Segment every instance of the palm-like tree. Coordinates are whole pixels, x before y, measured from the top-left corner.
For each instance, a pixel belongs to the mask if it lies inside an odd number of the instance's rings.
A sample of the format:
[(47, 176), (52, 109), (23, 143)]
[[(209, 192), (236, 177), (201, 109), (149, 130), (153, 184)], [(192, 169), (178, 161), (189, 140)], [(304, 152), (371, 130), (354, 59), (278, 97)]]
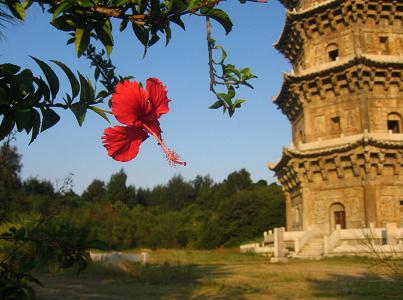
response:
[(16, 20), (16, 18), (9, 12), (8, 7), (5, 0), (0, 0), (0, 39), (4, 38), (3, 37), (2, 28), (3, 30), (6, 26), (6, 24), (14, 23)]

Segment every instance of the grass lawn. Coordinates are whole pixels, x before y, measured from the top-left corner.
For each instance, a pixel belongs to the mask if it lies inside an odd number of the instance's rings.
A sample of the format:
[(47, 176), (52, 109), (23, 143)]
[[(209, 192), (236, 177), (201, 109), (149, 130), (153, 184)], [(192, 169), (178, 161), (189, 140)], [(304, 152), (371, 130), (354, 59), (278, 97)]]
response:
[(373, 262), (362, 258), (335, 258), (316, 261), (307, 261), (293, 260), (284, 264), (270, 264), (267, 258), (258, 255), (240, 254), (237, 249), (208, 251), (186, 250), (166, 250), (150, 251), (150, 264), (144, 266), (137, 264), (122, 264), (118, 268), (94, 263), (85, 271), (79, 275), (72, 272), (53, 274), (39, 274), (45, 287), (37, 289), (39, 299), (63, 299), (67, 300), (94, 299), (192, 299), (196, 300), (211, 299), (217, 300), (248, 299), (304, 299), (308, 300), (321, 299), (371, 300), (384, 299), (403, 299), (403, 282), (392, 280), (380, 273), (380, 269), (372, 268)]

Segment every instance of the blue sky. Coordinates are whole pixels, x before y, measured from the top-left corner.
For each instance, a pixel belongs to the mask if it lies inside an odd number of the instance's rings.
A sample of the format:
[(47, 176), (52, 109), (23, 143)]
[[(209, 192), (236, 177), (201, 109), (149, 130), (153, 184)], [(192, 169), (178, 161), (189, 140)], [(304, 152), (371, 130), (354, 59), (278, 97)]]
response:
[[(167, 145), (178, 153), (189, 164), (185, 167), (171, 167), (165, 160), (161, 150), (151, 137), (141, 145), (138, 158), (126, 163), (116, 162), (108, 156), (101, 143), (100, 135), (109, 124), (92, 112), (88, 113), (83, 127), (79, 127), (71, 112), (61, 112), (62, 119), (57, 125), (41, 134), (33, 144), (29, 145), (29, 137), (23, 133), (18, 135), (16, 144), (23, 158), (22, 178), (35, 176), (56, 182), (72, 172), (76, 192), (81, 193), (94, 178), (108, 181), (111, 174), (123, 168), (128, 176), (128, 183), (140, 187), (150, 187), (167, 182), (173, 175), (181, 173), (186, 179), (192, 179), (199, 174), (203, 175), (210, 174), (216, 182), (223, 180), (230, 172), (244, 168), (251, 172), (253, 180), (265, 179), (270, 182), (276, 180), (266, 166), (267, 162), (275, 162), (280, 158), (282, 147), (290, 144), (290, 126), (287, 120), (270, 100), (280, 91), (283, 72), (289, 72), (290, 64), (271, 46), (279, 38), (284, 22), (284, 8), (275, 0), (267, 4), (249, 3), (242, 5), (236, 0), (223, 2), (220, 6), (228, 12), (234, 23), (233, 31), (226, 37), (219, 24), (213, 23), (213, 36), (229, 53), (228, 61), (239, 67), (250, 67), (259, 78), (252, 81), (255, 89), (242, 88), (238, 96), (249, 101), (230, 119), (220, 111), (207, 108), (215, 100), (209, 89), (205, 24), (202, 18), (191, 16), (185, 18), (186, 32), (175, 26), (171, 42), (166, 48), (163, 41), (150, 49), (146, 57), (142, 58), (143, 49), (130, 30), (122, 33), (115, 30), (115, 47), (111, 57), (119, 74), (135, 76), (136, 80), (144, 82), (148, 77), (158, 77), (167, 87), (170, 104), (170, 112), (160, 118), (164, 139)], [(53, 59), (63, 61), (73, 70), (77, 70), (91, 78), (93, 73), (86, 59), (77, 59), (72, 45), (66, 45), (67, 34), (56, 30), (49, 24), (50, 16), (37, 8), (31, 8), (28, 12), (26, 22), (10, 26), (5, 30), (0, 52), (1, 61), (14, 63), (33, 70), (34, 74), (42, 74), (29, 55), (45, 60)], [(69, 91), (70, 87), (67, 81), (62, 80), (62, 89)], [(116, 125), (117, 121), (113, 119), (111, 124)]]

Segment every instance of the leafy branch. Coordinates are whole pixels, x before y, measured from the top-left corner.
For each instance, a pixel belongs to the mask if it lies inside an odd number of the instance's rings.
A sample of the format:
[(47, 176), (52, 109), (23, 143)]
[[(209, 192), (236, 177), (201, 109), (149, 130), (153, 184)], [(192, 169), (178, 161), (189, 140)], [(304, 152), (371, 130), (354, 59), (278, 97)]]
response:
[(125, 76), (117, 75), (115, 72), (116, 67), (113, 64), (109, 56), (105, 57), (107, 53), (103, 50), (97, 52), (95, 47), (90, 44), (88, 48), (84, 54), (90, 61), (91, 67), (94, 67), (94, 75), (95, 81), (99, 81), (106, 89), (101, 91), (97, 94), (97, 98), (104, 98), (111, 95), (114, 91), (117, 84), (120, 82), (134, 78), (133, 76)]
[(59, 268), (68, 268), (77, 266), (79, 272), (86, 268), (90, 260), (89, 249), (96, 249), (105, 250), (109, 248), (104, 242), (97, 240), (89, 240), (87, 231), (72, 227), (70, 224), (65, 222), (60, 224), (55, 223), (51, 218), (44, 219), (42, 218), (33, 229), (23, 226), (16, 227), (14, 226), (10, 227), (8, 231), (0, 234), (0, 240), (13, 246), (0, 262), (0, 294), (3, 299), (35, 299), (35, 290), (30, 286), (31, 282), (41, 286), (42, 284), (38, 279), (28, 273), (37, 267), (56, 263)]
[(46, 63), (36, 58), (31, 57), (39, 66), (44, 74), (46, 81), (39, 76), (34, 76), (29, 69), (22, 70), (19, 66), (11, 64), (0, 64), (0, 113), (3, 117), (0, 127), (0, 140), (4, 139), (15, 127), (19, 133), (23, 131), (31, 135), (31, 143), (35, 140), (38, 134), (57, 124), (61, 117), (56, 113), (55, 108), (70, 109), (74, 114), (80, 126), (81, 126), (84, 120), (87, 109), (92, 109), (103, 117), (107, 119), (106, 115), (101, 111), (97, 111), (96, 105), (104, 101), (105, 94), (99, 94), (95, 96), (96, 92), (92, 85), (91, 81), (78, 72), (78, 77), (63, 63), (59, 61), (51, 61), (56, 65), (66, 74), (71, 86), (71, 93), (67, 93), (62, 99), (57, 99), (59, 88), (59, 80), (54, 70)]
[[(248, 81), (253, 78), (257, 78), (251, 71), (249, 68), (237, 69), (234, 65), (226, 63), (227, 54), (224, 48), (220, 45), (216, 45), (216, 41), (211, 37), (211, 25), (210, 18), (206, 17), (207, 42), (208, 48), (208, 59), (210, 83), (210, 90), (214, 93), (218, 100), (208, 108), (213, 109), (217, 109), (222, 107), (224, 113), (228, 111), (230, 118), (234, 114), (236, 109), (241, 107), (241, 104), (247, 100), (239, 99), (233, 100), (236, 94), (235, 89), (238, 89), (242, 85), (250, 88), (254, 88)], [(226, 93), (216, 91), (217, 84), (226, 87)], [(219, 60), (214, 60), (213, 51), (220, 51), (221, 55)], [(216, 71), (218, 67), (220, 71)]]

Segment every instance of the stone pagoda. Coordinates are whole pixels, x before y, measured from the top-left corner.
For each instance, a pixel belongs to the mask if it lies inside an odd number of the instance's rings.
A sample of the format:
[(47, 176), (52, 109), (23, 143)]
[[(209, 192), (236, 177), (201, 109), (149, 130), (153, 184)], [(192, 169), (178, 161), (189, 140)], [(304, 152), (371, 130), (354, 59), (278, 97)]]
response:
[(285, 27), (275, 47), (291, 62), (292, 71), (285, 74), (280, 93), (273, 101), (288, 118), (292, 127), (292, 142), (290, 147), (284, 148), (281, 159), (268, 167), (274, 171), (285, 191), (287, 226), (287, 231), (303, 231), (313, 228), (324, 235), (331, 233), (335, 228), (349, 229), (373, 226), (381, 227), (388, 223), (395, 223), (399, 227), (403, 227), (403, 136), (402, 132), (403, 98), (403, 0), (279, 0), (287, 9)]

